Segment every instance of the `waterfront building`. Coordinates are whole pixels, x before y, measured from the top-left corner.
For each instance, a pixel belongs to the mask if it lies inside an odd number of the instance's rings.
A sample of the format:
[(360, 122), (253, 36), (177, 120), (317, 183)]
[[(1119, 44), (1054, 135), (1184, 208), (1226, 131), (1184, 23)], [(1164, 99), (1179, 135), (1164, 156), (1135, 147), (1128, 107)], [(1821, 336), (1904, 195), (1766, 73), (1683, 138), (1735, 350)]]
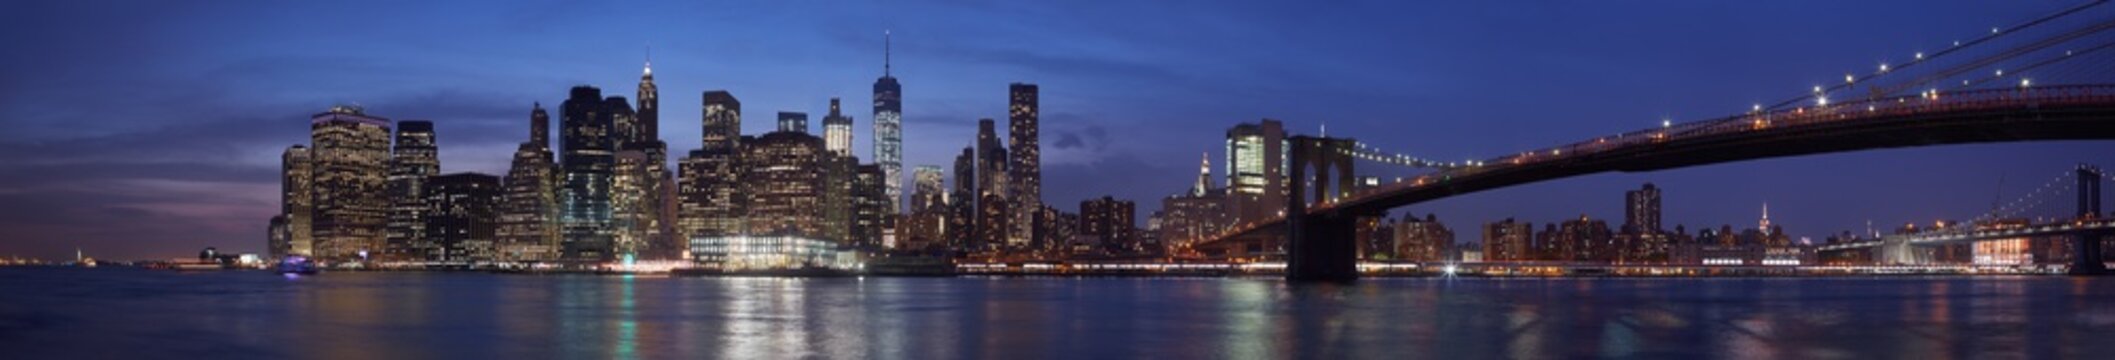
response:
[(952, 169), (954, 177), (953, 187), (948, 200), (949, 214), (946, 234), (949, 249), (956, 252), (967, 253), (983, 250), (983, 244), (977, 240), (977, 216), (979, 212), (976, 205), (979, 199), (977, 189), (977, 172), (974, 147), (965, 147), (954, 160)]
[(310, 256), (314, 254), (312, 224), (314, 206), (312, 200), (313, 160), (310, 149), (306, 146), (296, 144), (286, 149), (282, 155), (282, 204), (280, 216), (285, 218), (285, 226), (278, 238), (285, 240), (269, 245), (274, 260), (289, 255)]
[(885, 31), (884, 75), (875, 81), (872, 87), (873, 93), (873, 154), (876, 164), (882, 168), (890, 211), (899, 211), (902, 194), (901, 176), (902, 172), (902, 129), (901, 125), (902, 113), (902, 91), (900, 83), (892, 76), (888, 38)]
[(849, 204), (834, 204), (834, 206), (851, 208), (850, 243), (854, 249), (866, 252), (878, 252), (892, 247), (885, 241), (884, 234), (896, 224), (894, 212), (889, 210), (889, 204), (883, 181), (884, 174), (878, 164), (858, 165), (850, 185), (851, 193)]
[(1534, 252), (1535, 248), (1532, 243), (1534, 238), (1532, 223), (1528, 222), (1516, 222), (1512, 217), (1499, 222), (1488, 223), (1483, 226), (1483, 234), (1482, 241), (1484, 250), (1482, 256), (1485, 261), (1517, 261), (1534, 260)]
[(748, 166), (742, 162), (745, 152), (740, 133), (741, 103), (727, 91), (707, 91), (702, 94), (702, 146), (684, 159), (681, 165), (682, 181), (680, 188), (681, 200), (679, 221), (682, 237), (739, 235), (746, 233), (745, 217), (749, 197), (745, 195), (743, 173)]
[(698, 265), (708, 268), (726, 270), (781, 270), (804, 269), (852, 269), (858, 266), (857, 258), (849, 252), (839, 250), (839, 244), (828, 240), (786, 235), (734, 235), (730, 236), (703, 236), (690, 239), (689, 248), (694, 260)]
[(1006, 166), (1010, 208), (1020, 210), (1010, 214), (1012, 228), (1007, 236), (1009, 245), (1039, 249), (1051, 247), (1039, 241), (1035, 229), (1040, 222), (1041, 211), (1034, 211), (1042, 208), (1039, 133), (1039, 88), (1036, 84), (1014, 83), (1009, 85), (1009, 104), (1008, 153)]
[(978, 120), (976, 180), (977, 215), (975, 229), (979, 250), (995, 250), (1016, 245), (1008, 242), (1011, 216), (1007, 176), (1008, 152), (996, 132), (994, 120), (986, 118)]
[(1077, 236), (1086, 241), (1097, 242), (1103, 251), (1111, 253), (1138, 253), (1144, 250), (1142, 242), (1134, 236), (1136, 223), (1135, 205), (1132, 201), (1116, 199), (1110, 196), (1104, 196), (1099, 198), (1082, 201), (1079, 206), (1079, 221), (1077, 227)]
[(1427, 214), (1423, 219), (1407, 214), (1391, 228), (1394, 233), (1394, 258), (1398, 260), (1424, 262), (1448, 261), (1449, 255), (1453, 250), (1454, 233), (1443, 224), (1439, 222), (1434, 214)]
[(801, 132), (779, 130), (745, 142), (746, 152), (744, 159), (747, 166), (744, 175), (746, 197), (751, 198), (746, 211), (749, 235), (778, 235), (838, 241), (824, 237), (824, 206), (822, 200), (825, 188), (824, 177), (826, 156), (821, 139)]
[(427, 184), (426, 199), (422, 203), (428, 206), (424, 219), (427, 239), (422, 242), (430, 244), (420, 260), (451, 263), (488, 262), (496, 259), (496, 223), (501, 190), (500, 177), (472, 172), (433, 176)]
[(361, 108), (350, 106), (337, 106), (311, 117), (311, 174), (312, 236), (314, 257), (329, 261), (356, 261), (367, 260), (384, 249), (388, 210), (390, 206), (385, 190), (391, 146), (391, 121), (382, 117), (366, 115)]
[(1286, 208), (1285, 168), (1287, 164), (1286, 137), (1281, 121), (1264, 119), (1257, 123), (1238, 124), (1226, 132), (1226, 152), (1227, 184), (1230, 210), (1237, 224), (1257, 221), (1276, 216)]
[(424, 254), (435, 250), (425, 230), (426, 194), (425, 184), (430, 177), (438, 174), (440, 169), (436, 136), (433, 122), (424, 120), (407, 120), (396, 123), (395, 143), (389, 167), (388, 184), (388, 195), (391, 206), (388, 218), (386, 259), (399, 260), (415, 260), (425, 258)]
[(530, 137), (518, 147), (503, 183), (504, 187), (499, 209), (499, 217), (496, 231), (498, 259), (508, 261), (537, 261), (556, 260), (560, 244), (556, 192), (556, 166), (549, 145), (549, 114), (537, 103), (532, 105), (530, 120)]
[(571, 89), (569, 98), (561, 105), (561, 185), (559, 193), (562, 234), (561, 244), (564, 259), (591, 261), (610, 260), (613, 237), (611, 199), (610, 189), (615, 168), (616, 138), (612, 136), (617, 118), (597, 87), (577, 86)]

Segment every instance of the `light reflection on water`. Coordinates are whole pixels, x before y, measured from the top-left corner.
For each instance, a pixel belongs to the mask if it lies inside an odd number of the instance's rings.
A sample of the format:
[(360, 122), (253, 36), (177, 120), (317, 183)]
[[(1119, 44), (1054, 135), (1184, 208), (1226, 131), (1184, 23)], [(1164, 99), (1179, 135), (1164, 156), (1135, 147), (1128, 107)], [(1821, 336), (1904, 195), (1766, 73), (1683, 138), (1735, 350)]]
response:
[(1089, 358), (1290, 358), (1511, 357), (1921, 358), (1925, 359), (2095, 357), (2115, 352), (2115, 278), (1633, 279), (1373, 279), (1354, 285), (1290, 285), (1273, 279), (1007, 278), (695, 278), (495, 275), (459, 273), (337, 273), (291, 279), (251, 272), (180, 273), (109, 269), (10, 269), (0, 269), (0, 346), (13, 358), (85, 357), (105, 358), (212, 352), (234, 357), (425, 358), (848, 358), (911, 359), (1052, 357)]

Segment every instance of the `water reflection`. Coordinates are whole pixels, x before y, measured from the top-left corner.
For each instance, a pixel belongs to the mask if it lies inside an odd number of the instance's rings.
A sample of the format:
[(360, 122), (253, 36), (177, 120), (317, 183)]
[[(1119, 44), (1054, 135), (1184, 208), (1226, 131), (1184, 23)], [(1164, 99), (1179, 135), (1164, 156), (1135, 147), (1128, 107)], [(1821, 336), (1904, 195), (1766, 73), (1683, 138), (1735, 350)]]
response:
[(0, 269), (0, 344), (11, 351), (6, 358), (139, 357), (205, 352), (243, 357), (413, 358), (863, 358), (890, 359), (982, 358), (1451, 358), (1706, 357), (1729, 358), (2094, 358), (2115, 352), (2115, 278), (1657, 279), (1375, 279), (1352, 286), (1292, 286), (1273, 279), (869, 278), (824, 279), (526, 276), (438, 273), (337, 273), (291, 280), (260, 273), (175, 274), (156, 272)]

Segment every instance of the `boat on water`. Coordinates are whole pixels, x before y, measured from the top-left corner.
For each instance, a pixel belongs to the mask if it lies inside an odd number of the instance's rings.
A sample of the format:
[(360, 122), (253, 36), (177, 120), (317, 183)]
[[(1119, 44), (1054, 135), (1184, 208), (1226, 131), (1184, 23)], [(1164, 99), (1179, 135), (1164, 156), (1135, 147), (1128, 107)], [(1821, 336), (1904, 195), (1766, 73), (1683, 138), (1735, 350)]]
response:
[(316, 275), (319, 271), (314, 262), (305, 257), (299, 256), (287, 256), (277, 265), (276, 272), (282, 274)]

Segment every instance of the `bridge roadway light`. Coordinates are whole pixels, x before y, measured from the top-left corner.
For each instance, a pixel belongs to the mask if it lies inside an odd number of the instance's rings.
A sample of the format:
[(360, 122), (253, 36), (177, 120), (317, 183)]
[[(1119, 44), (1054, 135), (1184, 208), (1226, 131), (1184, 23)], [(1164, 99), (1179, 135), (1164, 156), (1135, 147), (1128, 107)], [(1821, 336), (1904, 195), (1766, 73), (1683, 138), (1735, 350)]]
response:
[(2020, 87), (2025, 88), (2031, 86), (2031, 79), (2027, 78), (2022, 78), (2020, 83)]

